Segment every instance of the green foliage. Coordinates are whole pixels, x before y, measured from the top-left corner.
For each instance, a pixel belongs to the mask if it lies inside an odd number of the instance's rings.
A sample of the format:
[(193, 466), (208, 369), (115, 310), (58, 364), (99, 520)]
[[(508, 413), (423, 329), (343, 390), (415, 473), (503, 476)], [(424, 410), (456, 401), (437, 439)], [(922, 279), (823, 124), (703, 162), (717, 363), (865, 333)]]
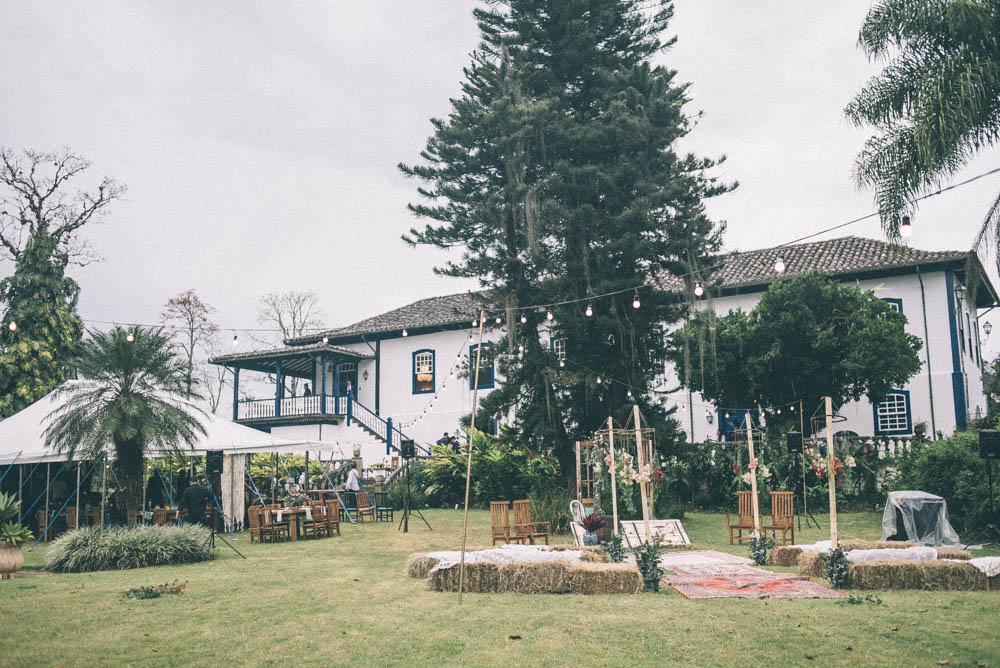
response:
[[(717, 405), (728, 406), (779, 406), (801, 399), (807, 411), (821, 403), (823, 396), (831, 396), (837, 405), (866, 396), (874, 403), (880, 402), (888, 390), (902, 386), (920, 369), (920, 339), (903, 331), (907, 319), (872, 293), (841, 284), (818, 272), (771, 284), (749, 315), (735, 310), (725, 319), (715, 321), (712, 314), (700, 312), (683, 328), (671, 336), (668, 357), (682, 370), (685, 364), (685, 337), (696, 337), (714, 325), (718, 371), (691, 375), (689, 386)], [(779, 416), (767, 414), (767, 424), (780, 423)]]
[(659, 566), (660, 550), (658, 542), (651, 543), (647, 541), (640, 547), (635, 550), (636, 562), (644, 581), (644, 591), (649, 592), (659, 592), (660, 583), (665, 571)]
[(152, 586), (142, 586), (129, 589), (123, 593), (123, 597), (129, 599), (137, 599), (141, 600), (157, 598), (165, 594), (178, 595), (186, 588), (186, 583), (179, 583), (176, 580), (172, 583), (164, 583)]
[(873, 187), (883, 226), (890, 235), (897, 236), (901, 215), (913, 210), (917, 195), (940, 186), (941, 178), (956, 173), (975, 153), (994, 144), (1000, 136), (1000, 115), (996, 101), (1000, 98), (1000, 10), (999, 0), (881, 0), (870, 10), (860, 30), (859, 43), (871, 59), (885, 62), (885, 68), (865, 85), (846, 109), (847, 117), (857, 125), (872, 125), (876, 134), (867, 141), (855, 164), (858, 183)]
[(999, 522), (1000, 513), (990, 516), (986, 463), (976, 452), (978, 434), (970, 432), (959, 432), (944, 440), (914, 444), (908, 453), (898, 459), (898, 474), (891, 480), (889, 490), (920, 490), (943, 497), (947, 503), (950, 523), (961, 533), (977, 530), (986, 524)]
[(830, 581), (832, 586), (837, 589), (842, 589), (849, 586), (849, 563), (843, 550), (839, 546), (834, 550), (832, 550), (828, 553), (821, 553), (820, 557), (825, 564), (826, 572), (827, 576)]
[(9, 494), (0, 492), (0, 523), (6, 522), (17, 516), (21, 503), (13, 493)]
[(613, 563), (619, 563), (624, 562), (625, 554), (622, 536), (612, 532), (610, 539), (602, 544), (602, 549), (606, 552)]
[[(563, 483), (559, 473), (559, 466), (553, 457), (542, 455), (530, 456), (525, 449), (504, 441), (500, 438), (477, 432), (473, 441), (472, 470), (470, 496), (470, 505), (485, 506), (492, 500), (513, 500), (537, 496), (544, 504), (548, 501), (539, 495)], [(434, 457), (426, 461), (423, 471), (429, 484), (423, 490), (427, 496), (435, 498), (443, 505), (451, 506), (464, 504), (467, 462), (465, 454), (454, 454), (448, 446), (433, 446)], [(566, 497), (565, 508), (570, 503)]]
[(46, 569), (59, 572), (82, 572), (102, 570), (139, 568), (149, 566), (198, 562), (213, 559), (215, 554), (208, 544), (209, 530), (201, 526), (187, 525), (182, 527), (172, 526), (147, 526), (131, 529), (120, 527), (89, 527), (67, 533), (52, 543), (46, 553)]
[(571, 518), (568, 508), (571, 501), (570, 494), (560, 478), (553, 478), (551, 485), (532, 491), (530, 495), (531, 505), (531, 516), (533, 521), (540, 521), (549, 522), (551, 531), (555, 533), (564, 533), (568, 531)]
[[(535, 450), (550, 449), (564, 466), (571, 465), (574, 439), (588, 437), (612, 413), (623, 422), (631, 402), (624, 383), (596, 383), (597, 376), (627, 381), (646, 415), (654, 415), (645, 390), (662, 365), (662, 324), (676, 321), (681, 311), (674, 297), (658, 290), (640, 290), (641, 308), (632, 308), (632, 287), (656, 283), (664, 270), (685, 274), (719, 247), (721, 229), (704, 214), (703, 199), (731, 190), (706, 174), (716, 162), (675, 153), (675, 145), (692, 127), (683, 111), (687, 86), (674, 81), (675, 72), (651, 62), (668, 44), (660, 39), (673, 13), (669, 2), (594, 0), (583, 8), (545, 0), (501, 0), (475, 13), (482, 38), (446, 120), (432, 120), (434, 131), (421, 155), (424, 164), (400, 166), (404, 174), (419, 179), (425, 202), (409, 208), (429, 224), (403, 237), (409, 243), (464, 249), (460, 258), (436, 269), (442, 274), (478, 279), (487, 292), (490, 307), (513, 309), (530, 304), (554, 303), (552, 321), (532, 310), (507, 310), (508, 336), (493, 343), (487, 356), (505, 380), (482, 401), (481, 416), (508, 419), (518, 442)], [(565, 338), (567, 366), (560, 367), (548, 339)], [(584, 313), (587, 296), (614, 293), (595, 302), (592, 318)]]
[(773, 548), (775, 544), (773, 540), (764, 534), (753, 533), (748, 541), (750, 557), (756, 564), (762, 566), (767, 564), (767, 555), (769, 550)]
[(0, 491), (0, 543), (8, 543), (15, 546), (33, 539), (33, 534), (25, 527), (13, 520), (17, 515), (22, 503), (14, 494), (7, 494)]
[[(426, 472), (425, 461), (413, 460), (409, 466), (408, 473), (411, 477), (409, 490), (411, 507), (422, 508), (430, 506), (438, 507), (442, 505), (437, 498), (425, 493), (426, 488), (431, 484)], [(399, 509), (403, 508), (404, 498), (406, 490), (406, 482), (404, 477), (388, 489), (388, 502), (394, 508)]]
[(80, 450), (89, 458), (99, 458), (109, 443), (115, 447), (114, 457), (124, 491), (126, 507), (130, 510), (139, 508), (145, 457), (148, 450), (179, 452), (182, 445), (194, 443), (205, 431), (197, 416), (200, 409), (188, 402), (185, 365), (176, 355), (168, 337), (159, 329), (115, 327), (107, 332), (90, 332), (90, 337), (81, 347), (76, 363), (81, 382), (67, 383), (59, 391), (66, 401), (54, 413), (45, 433), (47, 443), (70, 456)]

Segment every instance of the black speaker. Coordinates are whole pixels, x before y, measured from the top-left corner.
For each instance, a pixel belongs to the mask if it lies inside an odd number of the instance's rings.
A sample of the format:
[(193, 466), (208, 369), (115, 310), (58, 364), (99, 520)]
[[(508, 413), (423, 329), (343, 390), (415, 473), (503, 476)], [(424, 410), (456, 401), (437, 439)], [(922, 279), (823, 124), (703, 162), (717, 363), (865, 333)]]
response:
[(979, 454), (981, 458), (988, 459), (1000, 459), (1000, 430), (981, 430), (979, 433)]
[(786, 434), (787, 450), (789, 454), (800, 454), (802, 451), (802, 433), (793, 431)]
[(403, 459), (412, 459), (416, 457), (415, 448), (415, 442), (411, 439), (405, 439), (400, 441), (400, 451)]
[(223, 471), (223, 450), (210, 450), (206, 452), (206, 469), (208, 474), (221, 474)]

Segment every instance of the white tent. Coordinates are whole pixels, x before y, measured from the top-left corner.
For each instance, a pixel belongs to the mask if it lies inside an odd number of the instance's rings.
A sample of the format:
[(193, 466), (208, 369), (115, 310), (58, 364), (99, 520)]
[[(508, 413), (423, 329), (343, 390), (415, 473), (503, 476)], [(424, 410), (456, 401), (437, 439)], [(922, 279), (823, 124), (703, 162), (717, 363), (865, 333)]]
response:
[[(12, 416), (0, 422), (0, 468), (13, 463), (22, 464), (32, 464), (38, 462), (60, 462), (70, 460), (69, 456), (46, 445), (44, 433), (50, 422), (50, 415), (64, 403), (65, 397), (54, 391)], [(303, 453), (307, 452), (335, 452), (342, 456), (340, 449), (336, 444), (278, 438), (264, 432), (240, 425), (206, 411), (198, 416), (207, 433), (200, 435), (192, 447), (183, 447), (181, 454), (191, 456), (204, 455), (207, 450), (222, 450), (228, 454), (243, 454), (273, 452)], [(167, 457), (174, 453), (153, 451), (149, 455), (155, 457)], [(82, 460), (89, 457), (78, 451), (71, 459)], [(107, 452), (113, 457), (113, 451), (109, 443)]]

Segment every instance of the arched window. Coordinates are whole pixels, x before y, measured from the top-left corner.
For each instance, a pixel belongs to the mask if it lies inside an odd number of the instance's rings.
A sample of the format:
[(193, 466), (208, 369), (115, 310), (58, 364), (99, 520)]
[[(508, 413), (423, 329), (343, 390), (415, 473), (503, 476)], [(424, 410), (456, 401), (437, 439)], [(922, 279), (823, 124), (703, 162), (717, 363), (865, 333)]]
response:
[(433, 393), (435, 389), (435, 354), (433, 350), (427, 349), (415, 351), (412, 355), (412, 373), (413, 377), (412, 386), (412, 394)]

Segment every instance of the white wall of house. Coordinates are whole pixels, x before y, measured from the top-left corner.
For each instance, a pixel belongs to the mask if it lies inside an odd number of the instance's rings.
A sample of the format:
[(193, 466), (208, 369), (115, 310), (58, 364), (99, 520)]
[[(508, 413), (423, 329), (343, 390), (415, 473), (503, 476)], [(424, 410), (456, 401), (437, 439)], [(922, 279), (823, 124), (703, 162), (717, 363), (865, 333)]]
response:
[[(965, 288), (953, 274), (937, 271), (918, 276), (914, 273), (871, 280), (846, 282), (888, 300), (897, 300), (907, 320), (906, 331), (918, 337), (924, 344), (920, 352), (921, 370), (901, 389), (909, 393), (910, 426), (926, 422), (930, 434), (931, 425), (946, 435), (963, 425), (963, 413), (971, 419), (986, 412), (986, 400), (983, 391), (976, 312), (969, 304)], [(690, 437), (697, 441), (715, 437), (719, 424), (714, 408), (698, 392), (689, 396), (686, 390), (680, 389), (668, 395), (668, 405), (678, 406), (676, 417)], [(865, 436), (875, 435), (875, 408), (865, 399), (845, 403), (839, 412), (847, 421), (836, 423), (835, 429), (852, 431)], [(738, 308), (748, 312), (760, 301), (762, 291), (713, 299), (711, 305), (720, 316)], [(679, 388), (677, 371), (668, 365), (661, 388)], [(806, 406), (806, 418), (815, 408)], [(949, 281), (953, 296), (949, 304)], [(923, 281), (923, 299), (921, 293), (921, 277)], [(931, 406), (933, 389), (933, 421)]]

